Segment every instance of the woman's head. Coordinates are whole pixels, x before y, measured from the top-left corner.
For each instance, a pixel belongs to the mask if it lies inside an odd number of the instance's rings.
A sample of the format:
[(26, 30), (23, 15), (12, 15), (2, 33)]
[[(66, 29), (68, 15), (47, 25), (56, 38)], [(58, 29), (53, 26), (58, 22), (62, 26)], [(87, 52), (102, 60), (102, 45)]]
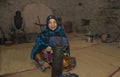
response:
[(51, 15), (47, 17), (47, 28), (53, 31), (56, 30), (56, 29), (58, 25), (56, 17), (52, 15)]

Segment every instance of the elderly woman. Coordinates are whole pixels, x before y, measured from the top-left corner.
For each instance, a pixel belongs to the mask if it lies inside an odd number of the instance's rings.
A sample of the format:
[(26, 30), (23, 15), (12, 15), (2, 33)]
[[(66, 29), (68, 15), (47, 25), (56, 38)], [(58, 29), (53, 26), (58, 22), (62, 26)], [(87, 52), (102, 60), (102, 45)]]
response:
[[(46, 23), (46, 27), (39, 35), (36, 40), (36, 42), (32, 50), (31, 54), (31, 58), (37, 62), (37, 63), (40, 67), (42, 71), (46, 71), (44, 70), (48, 67), (51, 67), (52, 61), (52, 59), (50, 59), (51, 58), (53, 57), (51, 55), (47, 55), (45, 56), (46, 51), (47, 52), (52, 54), (52, 47), (56, 45), (55, 44), (59, 41), (55, 40), (56, 37), (62, 37), (63, 39), (63, 43), (67, 44), (66, 45), (65, 49), (64, 50), (64, 54), (68, 55), (69, 56), (70, 54), (69, 43), (64, 31), (61, 27), (61, 25), (58, 25), (58, 23), (56, 17), (52, 15), (51, 15), (47, 17)], [(46, 60), (45, 57), (47, 56), (51, 56), (49, 59), (48, 57), (49, 60)]]

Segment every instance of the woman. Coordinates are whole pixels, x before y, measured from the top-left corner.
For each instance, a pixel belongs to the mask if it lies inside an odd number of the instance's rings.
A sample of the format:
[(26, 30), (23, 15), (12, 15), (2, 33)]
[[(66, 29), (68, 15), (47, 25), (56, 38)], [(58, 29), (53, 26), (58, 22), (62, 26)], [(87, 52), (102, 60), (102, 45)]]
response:
[[(55, 46), (55, 45), (57, 41), (58, 40), (54, 40), (54, 36), (55, 37), (60, 37), (64, 38), (63, 43), (65, 43), (66, 46), (64, 50), (64, 53), (69, 56), (70, 55), (69, 46), (68, 40), (63, 29), (62, 29), (60, 25), (59, 26), (56, 18), (56, 17), (52, 15), (51, 15), (47, 17), (46, 23), (46, 27), (39, 35), (36, 40), (36, 42), (32, 50), (31, 54), (31, 58), (35, 60), (38, 64), (42, 70), (43, 71), (45, 71), (46, 68), (51, 66), (52, 63), (45, 60), (44, 57), (46, 57), (41, 54), (43, 53), (44, 55), (44, 52), (48, 51), (52, 51), (52, 47)], [(53, 38), (51, 38), (52, 36)]]

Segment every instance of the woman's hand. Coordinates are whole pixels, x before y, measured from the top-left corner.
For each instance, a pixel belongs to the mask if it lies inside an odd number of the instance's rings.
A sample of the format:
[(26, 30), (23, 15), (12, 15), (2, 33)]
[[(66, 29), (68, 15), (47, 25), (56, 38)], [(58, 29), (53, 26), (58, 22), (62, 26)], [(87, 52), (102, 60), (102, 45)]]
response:
[(46, 67), (50, 67), (50, 65), (46, 62), (44, 62), (43, 66)]
[(64, 56), (69, 57), (67, 56), (71, 56), (67, 53), (64, 53)]

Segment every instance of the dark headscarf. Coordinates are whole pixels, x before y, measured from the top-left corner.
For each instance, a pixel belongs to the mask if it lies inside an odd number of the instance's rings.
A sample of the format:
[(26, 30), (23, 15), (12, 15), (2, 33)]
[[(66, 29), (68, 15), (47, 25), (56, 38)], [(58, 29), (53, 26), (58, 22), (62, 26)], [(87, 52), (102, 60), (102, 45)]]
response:
[(55, 36), (66, 37), (67, 38), (64, 31), (61, 27), (62, 26), (58, 26), (57, 24), (57, 28), (53, 31), (49, 29), (48, 24), (50, 19), (55, 19), (57, 23), (57, 20), (55, 16), (51, 15), (47, 17), (46, 23), (46, 27), (40, 34), (36, 39), (36, 42), (32, 50), (31, 54), (31, 58), (34, 59), (35, 54), (37, 51), (41, 51), (43, 49), (40, 49), (48, 46), (50, 46), (49, 41), (50, 37)]
[[(50, 30), (48, 26), (49, 20), (51, 19), (55, 19), (57, 23), (57, 27), (59, 26), (58, 23), (57, 18), (55, 16), (51, 15), (50, 14), (47, 18), (46, 23), (46, 28)], [(57, 29), (58, 28), (56, 28), (56, 29)]]

